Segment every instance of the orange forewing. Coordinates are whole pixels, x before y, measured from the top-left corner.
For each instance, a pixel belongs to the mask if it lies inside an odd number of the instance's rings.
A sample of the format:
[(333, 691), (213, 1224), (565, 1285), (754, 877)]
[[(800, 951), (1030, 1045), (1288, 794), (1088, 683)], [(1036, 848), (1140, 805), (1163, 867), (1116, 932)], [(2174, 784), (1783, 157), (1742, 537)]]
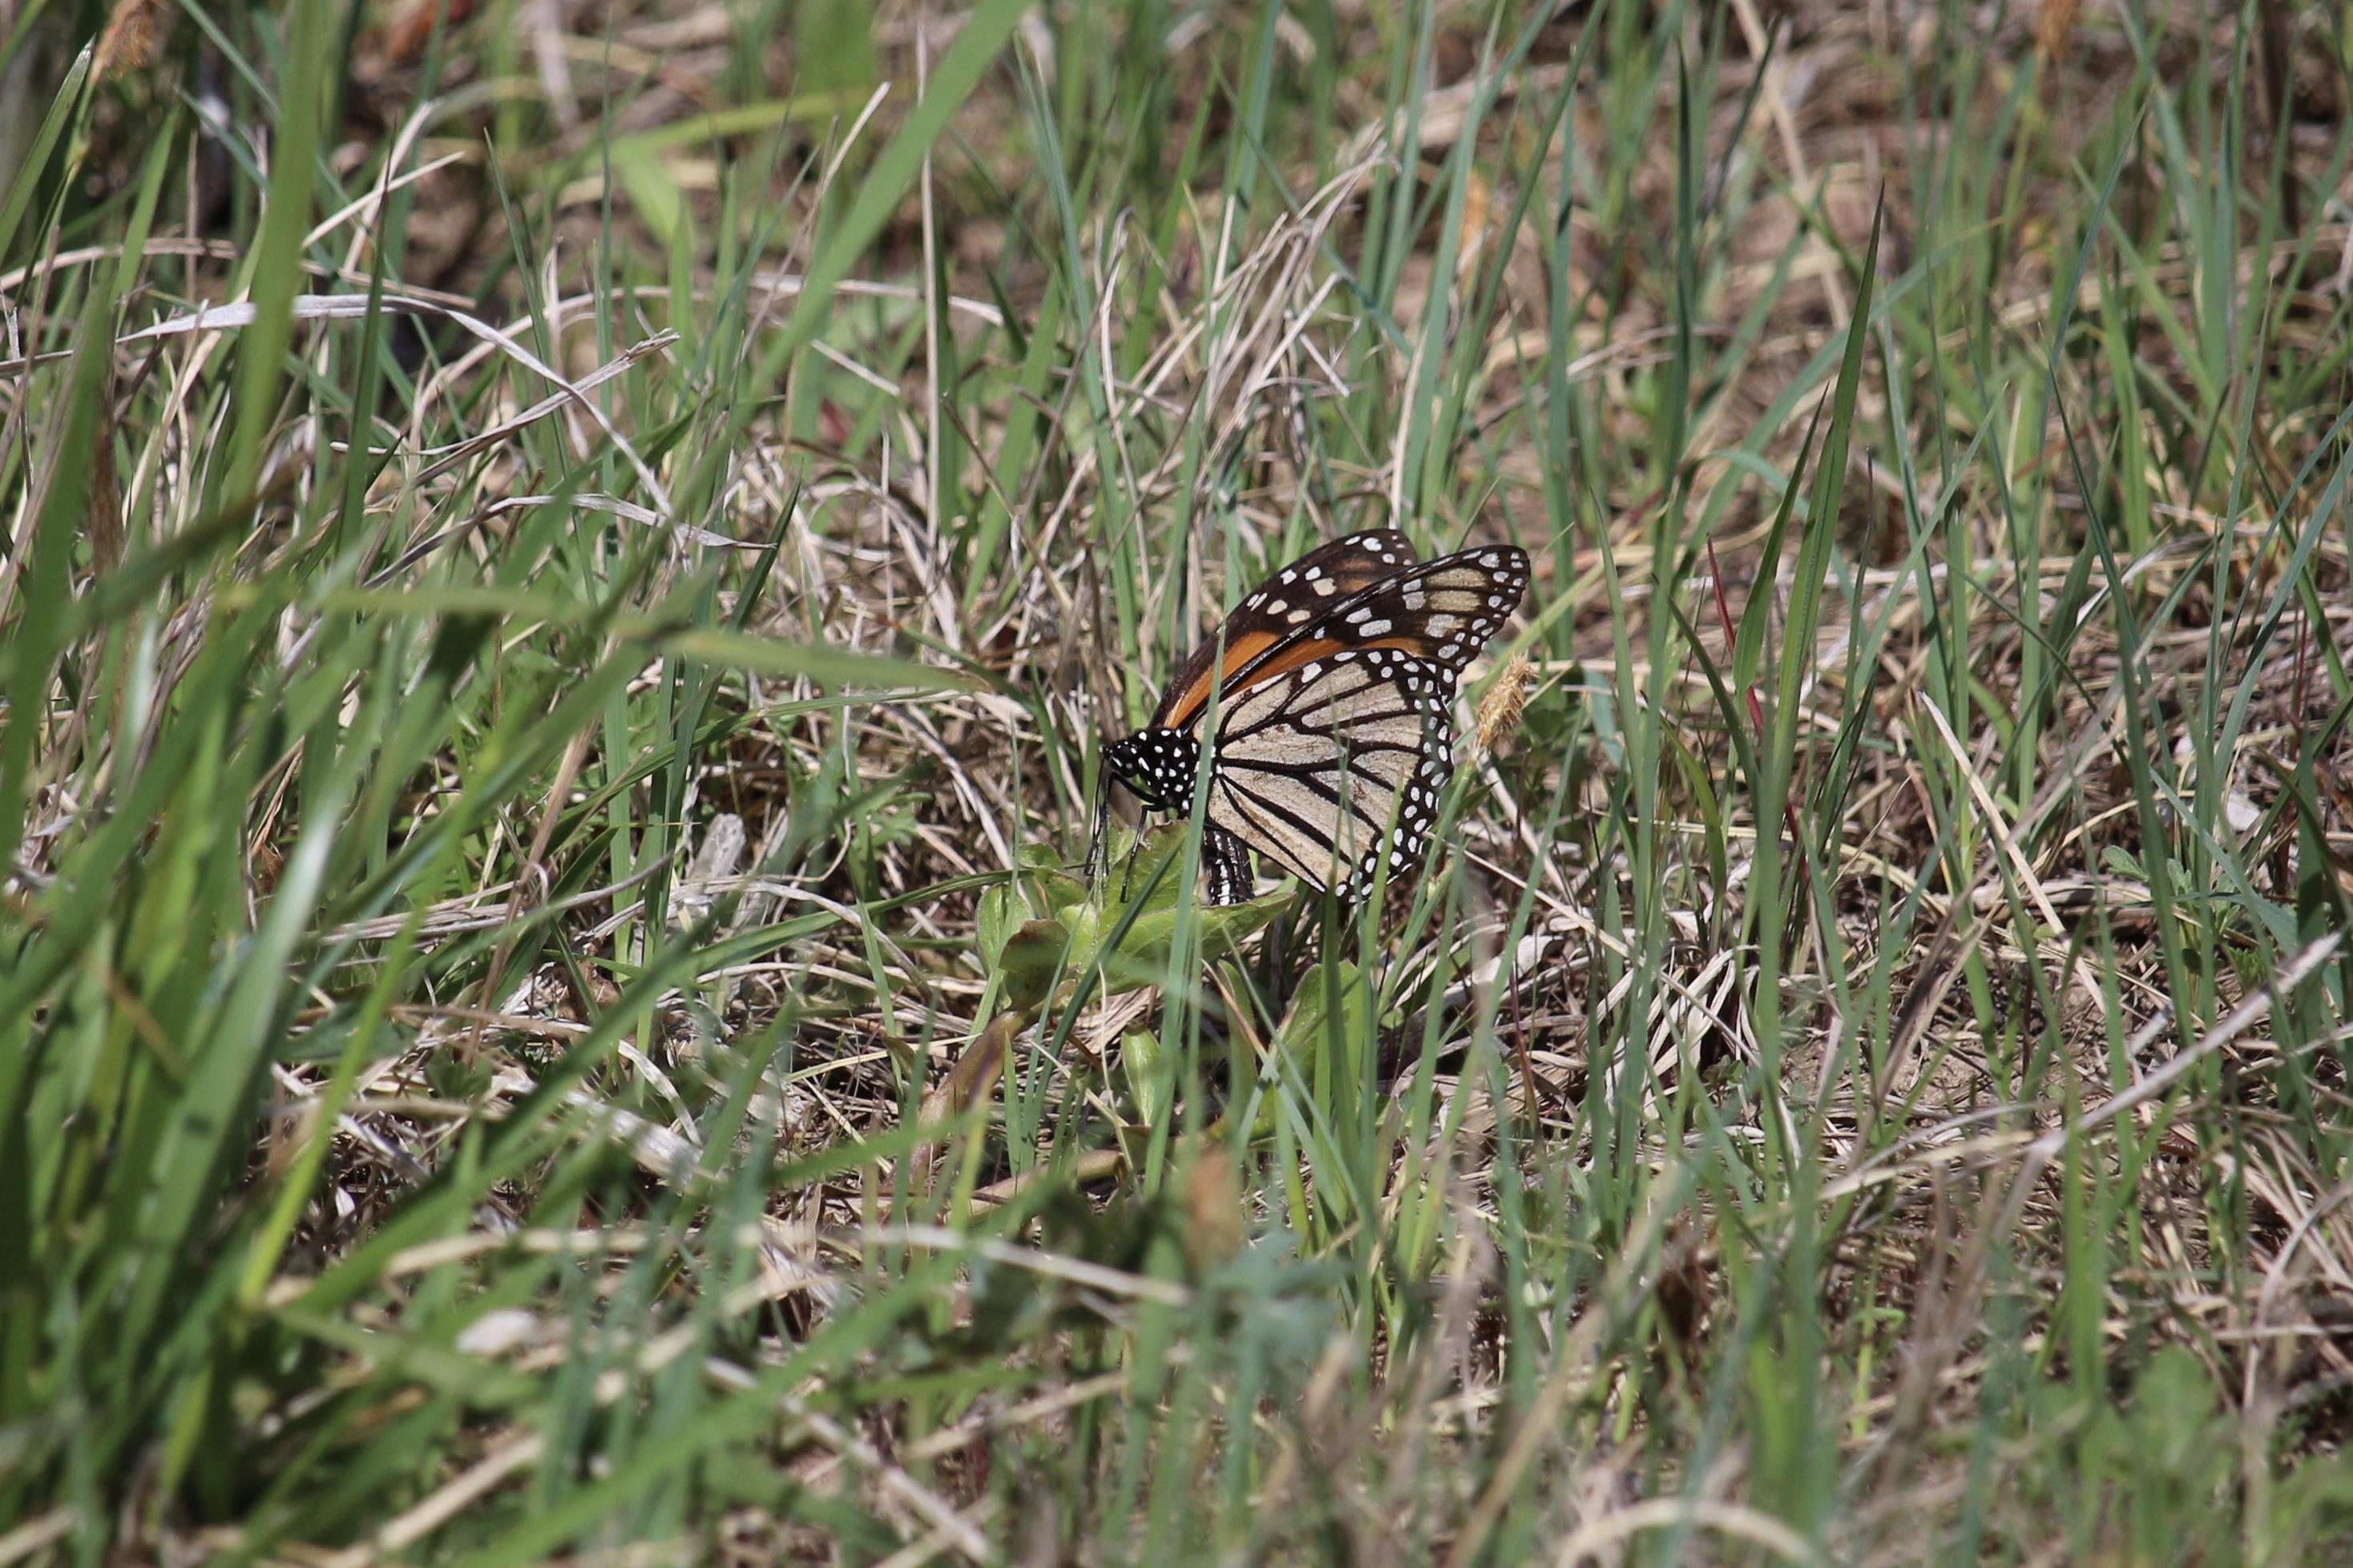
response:
[[(1157, 723), (1171, 728), (1187, 727), (1207, 706), (1219, 671), (1211, 663), (1217, 646), (1214, 640), (1198, 648), (1187, 666), (1189, 682), (1183, 678), (1171, 687), (1171, 698)], [(1278, 633), (1256, 629), (1232, 638), (1226, 643), (1223, 670), (1239, 670), (1280, 640)], [(1235, 692), (1229, 686), (1227, 694), (1229, 699)]]
[[(1224, 695), (1229, 702), (1239, 692), (1273, 679), (1316, 660), (1347, 650), (1386, 648), (1419, 656), (1424, 644), (1413, 637), (1393, 637), (1358, 642), (1312, 637), (1284, 649), (1278, 655), (1253, 668), (1248, 668), (1244, 679), (1228, 683)], [(1206, 671), (1196, 680), (1196, 689), (1187, 693), (1166, 721), (1169, 727), (1184, 727), (1206, 708), (1211, 690), (1211, 678)], [(1227, 668), (1241, 671), (1277, 639), (1267, 637), (1244, 650), (1240, 645), (1229, 645)]]
[(1302, 640), (1250, 671), (1245, 686), (1254, 687), (1322, 658), (1350, 650), (1386, 648), (1419, 655), (1422, 647), (1417, 639), (1407, 637), (1386, 637), (1356, 643), (1317, 637)]
[[(1219, 660), (1219, 638), (1213, 635), (1197, 646), (1171, 682), (1151, 721), (1155, 727), (1184, 729), (1197, 721), (1221, 677), (1228, 700), (1266, 673), (1248, 669), (1250, 663), (1298, 630), (1298, 624), (1268, 607), (1271, 605), (1304, 607), (1338, 604), (1414, 561), (1410, 542), (1397, 530), (1376, 530), (1343, 536), (1309, 553), (1260, 584), (1237, 605), (1223, 626), (1224, 658)], [(1332, 585), (1326, 593), (1316, 595), (1310, 585), (1319, 577)]]

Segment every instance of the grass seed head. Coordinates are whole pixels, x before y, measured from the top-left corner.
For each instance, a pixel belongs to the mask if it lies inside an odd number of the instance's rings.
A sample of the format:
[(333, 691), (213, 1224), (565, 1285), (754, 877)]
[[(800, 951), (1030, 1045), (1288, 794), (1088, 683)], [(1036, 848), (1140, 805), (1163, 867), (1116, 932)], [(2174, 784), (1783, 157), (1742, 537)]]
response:
[(1518, 727), (1525, 710), (1533, 666), (1525, 656), (1515, 656), (1504, 668), (1478, 707), (1474, 728), (1477, 751), (1488, 755)]

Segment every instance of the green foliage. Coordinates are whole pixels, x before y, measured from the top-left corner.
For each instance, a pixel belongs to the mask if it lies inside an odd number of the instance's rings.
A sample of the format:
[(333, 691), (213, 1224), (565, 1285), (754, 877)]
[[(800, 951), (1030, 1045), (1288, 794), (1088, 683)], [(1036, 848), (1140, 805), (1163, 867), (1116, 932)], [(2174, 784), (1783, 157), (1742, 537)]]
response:
[[(1016, 886), (995, 889), (984, 896), (976, 921), (980, 952), (987, 973), (1001, 979), (1007, 1001), (1022, 1013), (1035, 1014), (1052, 997), (1067, 1002), (1082, 986), (1116, 993), (1161, 985), (1170, 974), (1219, 960), (1279, 915), (1293, 900), (1284, 889), (1231, 906), (1208, 906), (1187, 895), (1187, 835), (1183, 824), (1168, 825), (1111, 848), (1113, 871), (1100, 889), (1053, 865), (1046, 853), (1029, 853)], [(1189, 961), (1171, 965), (1181, 952)]]
[[(0, 174), (0, 1561), (729, 1561), (2296, 1563), (2341, 1559), (2353, 1537), (2341, 1357), (2348, 1073), (2353, 305), (2330, 194), (2353, 163), (2339, 49), (2295, 9), (2045, 8), (2036, 26), (1931, 7), (1890, 34), (1838, 8), (1627, 5), (758, 5), (702, 14), (446, 8), (185, 7), (148, 64), (97, 47), (98, 8), (49, 4), (0, 37), (22, 166)], [(1187, 648), (1256, 577), (1337, 530), (1394, 523), (1427, 550), (1508, 536), (1537, 557), (1524, 713), (1461, 746), (1431, 868), (1352, 917), (1289, 884), (1230, 909), (1199, 902), (1198, 822), (1116, 835), (1100, 882), (1073, 876), (1101, 738), (1133, 724)]]

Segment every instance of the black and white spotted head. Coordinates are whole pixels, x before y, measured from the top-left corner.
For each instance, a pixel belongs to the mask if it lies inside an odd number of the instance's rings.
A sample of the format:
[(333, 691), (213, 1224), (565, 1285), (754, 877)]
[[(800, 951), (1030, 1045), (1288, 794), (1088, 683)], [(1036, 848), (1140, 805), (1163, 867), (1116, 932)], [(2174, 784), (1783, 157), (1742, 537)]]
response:
[(1183, 809), (1189, 804), (1199, 763), (1199, 744), (1190, 732), (1166, 728), (1147, 728), (1105, 746), (1103, 755), (1104, 768), (1148, 805), (1162, 809)]

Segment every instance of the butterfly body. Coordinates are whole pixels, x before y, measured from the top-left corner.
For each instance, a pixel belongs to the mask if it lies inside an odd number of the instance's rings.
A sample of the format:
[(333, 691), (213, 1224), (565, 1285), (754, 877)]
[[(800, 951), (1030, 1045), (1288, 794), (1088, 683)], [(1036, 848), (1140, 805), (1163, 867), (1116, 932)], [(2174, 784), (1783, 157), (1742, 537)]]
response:
[(1385, 867), (1393, 877), (1419, 864), (1452, 761), (1449, 709), (1461, 671), (1519, 604), (1528, 584), (1528, 558), (1515, 547), (1488, 547), (1419, 563), (1402, 533), (1384, 529), (1339, 538), (1271, 577), (1237, 606), (1217, 636), (1194, 650), (1166, 690), (1148, 727), (1104, 747), (1104, 769), (1151, 807), (1187, 810), (1208, 748), (1204, 858), (1213, 903), (1239, 901), (1250, 890), (1250, 848), (1314, 885), (1361, 900)]

